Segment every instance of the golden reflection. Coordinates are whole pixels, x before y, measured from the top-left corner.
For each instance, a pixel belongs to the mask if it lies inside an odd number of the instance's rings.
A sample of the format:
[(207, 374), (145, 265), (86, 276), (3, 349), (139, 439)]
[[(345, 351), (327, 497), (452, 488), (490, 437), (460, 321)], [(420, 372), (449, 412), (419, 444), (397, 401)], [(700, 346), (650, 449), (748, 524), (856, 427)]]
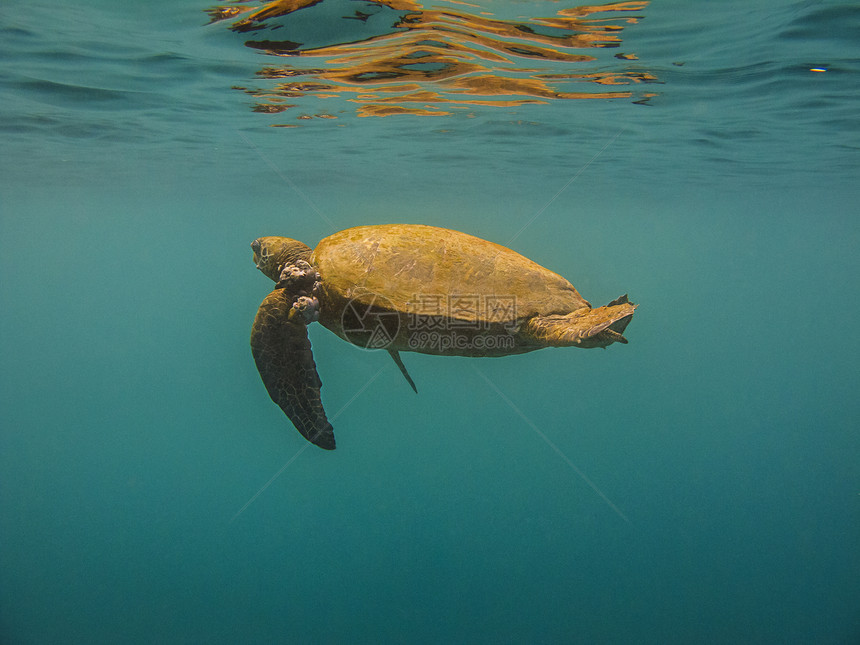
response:
[[(212, 22), (234, 20), (229, 29), (250, 35), (245, 46), (284, 60), (284, 64), (266, 66), (258, 72), (258, 77), (277, 81), (267, 88), (239, 88), (256, 98), (255, 112), (274, 113), (318, 107), (319, 100), (343, 99), (337, 111), (330, 104), (324, 113), (296, 114), (296, 119), (336, 118), (331, 112), (353, 111), (361, 117), (401, 115), (440, 116), (476, 106), (506, 107), (573, 99), (635, 99), (635, 103), (645, 103), (654, 93), (638, 93), (631, 89), (608, 90), (607, 86), (629, 86), (660, 82), (655, 75), (642, 69), (635, 53), (621, 52), (607, 59), (599, 50), (621, 47), (623, 29), (638, 23), (649, 2), (629, 2), (562, 8), (554, 16), (512, 20), (497, 18), (477, 4), (448, 0), (450, 7), (425, 9), (413, 0), (368, 0), (360, 5), (342, 0), (276, 0), (259, 7), (239, 1), (207, 10)], [(345, 42), (305, 44), (291, 14), (317, 6), (329, 2), (327, 13), (306, 18), (302, 24), (316, 26), (336, 15), (340, 16), (328, 33), (338, 33)], [(321, 31), (306, 27), (308, 41), (319, 41)]]

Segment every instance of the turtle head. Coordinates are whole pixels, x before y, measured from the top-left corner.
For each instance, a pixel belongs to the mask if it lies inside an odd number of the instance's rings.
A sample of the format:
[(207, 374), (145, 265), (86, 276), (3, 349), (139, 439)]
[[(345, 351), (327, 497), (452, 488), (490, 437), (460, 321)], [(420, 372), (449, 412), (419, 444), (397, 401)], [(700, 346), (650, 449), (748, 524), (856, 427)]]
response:
[(309, 262), (312, 251), (308, 246), (299, 241), (289, 238), (272, 236), (258, 238), (250, 244), (253, 251), (253, 260), (257, 268), (276, 283), (285, 264), (293, 264), (300, 259)]

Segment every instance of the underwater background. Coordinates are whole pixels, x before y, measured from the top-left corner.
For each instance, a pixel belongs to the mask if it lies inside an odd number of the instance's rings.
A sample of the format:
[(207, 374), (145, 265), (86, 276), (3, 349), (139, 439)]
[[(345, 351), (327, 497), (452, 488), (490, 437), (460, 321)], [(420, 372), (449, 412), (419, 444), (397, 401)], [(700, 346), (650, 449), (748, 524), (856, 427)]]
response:
[[(860, 7), (831, 2), (632, 2), (581, 8), (562, 2), (346, 1), (206, 4), (198, 1), (137, 3), (3, 0), (0, 17), (0, 640), (5, 643), (860, 643), (860, 384), (857, 299), (860, 184)], [(631, 343), (602, 350), (551, 349), (505, 358), (470, 359), (403, 354), (419, 393), (413, 393), (385, 352), (359, 350), (315, 324), (309, 333), (339, 448), (331, 453), (307, 444), (265, 393), (247, 343), (256, 309), (273, 285), (252, 266), (250, 242), (261, 235), (285, 235), (311, 244), (348, 226), (397, 222), (445, 226), (506, 245), (568, 278), (595, 307), (626, 293), (640, 306), (625, 334)]]

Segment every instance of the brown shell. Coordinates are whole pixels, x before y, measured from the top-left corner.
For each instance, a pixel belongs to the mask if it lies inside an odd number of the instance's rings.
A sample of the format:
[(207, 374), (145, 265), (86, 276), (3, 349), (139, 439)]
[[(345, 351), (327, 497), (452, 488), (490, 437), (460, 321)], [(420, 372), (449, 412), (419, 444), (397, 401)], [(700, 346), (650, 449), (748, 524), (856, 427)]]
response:
[[(369, 304), (380, 297), (388, 300), (391, 309), (403, 315), (439, 315), (442, 296), (447, 318), (482, 321), (491, 318), (493, 323), (513, 324), (536, 315), (565, 314), (590, 305), (566, 279), (506, 247), (457, 231), (422, 225), (393, 224), (355, 227), (334, 234), (322, 240), (313, 251), (312, 262), (321, 274), (323, 298), (331, 304), (328, 311), (340, 311), (346, 301), (355, 300)], [(512, 298), (517, 302), (512, 310), (487, 309), (491, 301)]]

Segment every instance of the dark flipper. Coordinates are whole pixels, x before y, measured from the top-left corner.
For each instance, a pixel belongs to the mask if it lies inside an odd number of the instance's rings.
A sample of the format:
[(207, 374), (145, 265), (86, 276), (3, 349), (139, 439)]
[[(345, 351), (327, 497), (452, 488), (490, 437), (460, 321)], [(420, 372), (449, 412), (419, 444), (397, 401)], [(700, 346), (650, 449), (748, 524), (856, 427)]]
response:
[(320, 392), (321, 384), (313, 358), (305, 322), (292, 308), (294, 298), (288, 295), (284, 289), (275, 289), (261, 304), (253, 325), (251, 337), (252, 352), (259, 372), (270, 397), (284, 412), (303, 436), (312, 443), (327, 450), (335, 450), (335, 441), (332, 427), (326, 417), (321, 401)]
[(413, 380), (409, 374), (404, 364), (401, 359), (398, 351), (394, 350), (387, 350), (405, 378), (416, 394), (417, 392), (417, 388)]

